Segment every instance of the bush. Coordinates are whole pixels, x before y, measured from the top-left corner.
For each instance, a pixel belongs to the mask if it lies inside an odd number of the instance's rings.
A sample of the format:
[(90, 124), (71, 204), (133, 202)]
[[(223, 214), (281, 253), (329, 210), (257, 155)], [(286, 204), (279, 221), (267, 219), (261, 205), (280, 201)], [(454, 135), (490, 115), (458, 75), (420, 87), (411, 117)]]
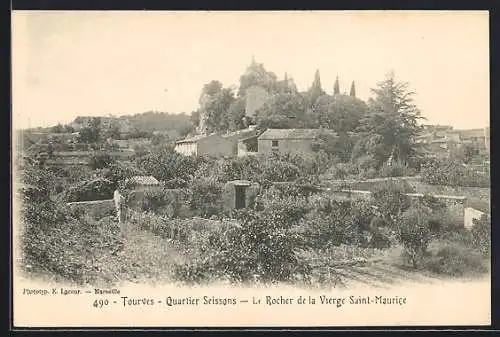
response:
[(477, 249), (483, 254), (489, 256), (491, 253), (491, 219), (489, 215), (484, 214), (479, 220), (474, 220), (474, 225), (471, 230), (472, 242), (473, 247)]
[(174, 276), (179, 280), (193, 282), (212, 278), (227, 279), (233, 282), (244, 282), (252, 280), (256, 274), (261, 279), (267, 282), (289, 280), (299, 273), (307, 273), (307, 266), (303, 264), (295, 251), (305, 246), (300, 234), (294, 230), (307, 211), (306, 204), (294, 198), (275, 199), (260, 203), (253, 209), (246, 209), (237, 211), (235, 216), (239, 224), (227, 227), (217, 236), (208, 239), (209, 244), (202, 249), (196, 249), (196, 253), (190, 264), (178, 267)]
[(267, 158), (260, 158), (265, 161), (261, 165), (261, 173), (259, 177), (256, 178), (258, 182), (266, 181), (275, 182), (288, 182), (296, 180), (301, 174), (300, 170), (298, 166), (288, 161), (286, 157), (284, 157), (277, 155), (273, 155)]
[(162, 207), (166, 205), (168, 200), (165, 194), (165, 191), (161, 189), (154, 189), (152, 190), (146, 190), (142, 199), (141, 200), (140, 207), (141, 211), (150, 211), (154, 212), (159, 210)]
[(435, 273), (453, 276), (468, 276), (480, 274), (487, 272), (488, 268), (484, 265), (484, 260), (481, 255), (474, 251), (461, 245), (453, 244), (455, 245), (448, 245), (440, 249), (435, 256), (429, 257), (425, 263), (425, 268)]
[(383, 218), (385, 222), (393, 226), (398, 216), (410, 207), (410, 198), (406, 195), (407, 191), (404, 184), (400, 184), (393, 181), (389, 181), (381, 185), (377, 185), (374, 189), (372, 193), (373, 204), (376, 208), (379, 215)]
[(191, 210), (197, 212), (199, 216), (208, 217), (215, 215), (219, 215), (222, 211), (223, 207), (222, 200), (222, 196), (223, 184), (214, 179), (208, 178), (199, 178), (193, 180), (190, 189), (190, 204)]
[(332, 165), (325, 173), (327, 176), (333, 179), (346, 179), (350, 174), (350, 168), (348, 164), (342, 163), (337, 163), (339, 164)]
[(421, 260), (427, 251), (427, 247), (431, 239), (431, 233), (429, 227), (429, 214), (427, 210), (422, 207), (416, 207), (412, 206), (401, 214), (398, 218), (398, 226), (396, 227), (396, 231), (399, 242), (403, 245), (405, 257), (407, 257), (412, 266), (415, 268), (419, 267)]
[(95, 152), (90, 156), (89, 165), (92, 169), (99, 169), (106, 168), (113, 164), (115, 162), (114, 158), (109, 155), (108, 153), (104, 152)]
[(406, 165), (400, 162), (396, 162), (391, 165), (392, 166), (384, 165), (383, 165), (379, 171), (379, 176), (382, 177), (394, 177), (411, 176), (415, 174), (415, 170), (414, 170), (410, 168)]
[(304, 222), (305, 234), (309, 241), (310, 246), (321, 249), (342, 244), (359, 245), (359, 246), (367, 244), (365, 234), (371, 230), (370, 225), (373, 214), (372, 210), (366, 202), (362, 201), (337, 201), (327, 196), (324, 196), (314, 201), (312, 205), (312, 209), (307, 215)]
[(186, 188), (189, 186), (188, 182), (185, 180), (179, 178), (175, 178), (165, 182), (165, 188), (171, 189)]
[(490, 187), (491, 185), (490, 177), (489, 173), (484, 174), (476, 172), (474, 168), (467, 167), (459, 163), (450, 160), (446, 161), (432, 161), (422, 165), (421, 173), (422, 181), (429, 184), (436, 185), (460, 186), (477, 187)]
[(148, 153), (137, 159), (137, 165), (145, 174), (153, 176), (162, 181), (168, 181), (174, 179), (181, 179), (187, 181), (191, 180), (198, 166), (206, 160), (206, 158), (194, 156), (185, 156), (175, 152), (172, 148), (168, 147), (154, 152)]
[(63, 193), (63, 197), (66, 201), (70, 202), (87, 201), (97, 200), (112, 199), (114, 191), (116, 187), (115, 183), (107, 179), (101, 178), (96, 178), (81, 182), (71, 187)]
[(32, 273), (48, 271), (80, 284), (87, 283), (94, 283), (106, 276), (102, 274), (102, 270), (106, 267), (104, 262), (109, 263), (110, 258), (122, 249), (123, 242), (117, 223), (107, 221), (98, 223), (86, 218), (67, 218), (63, 221), (53, 222), (49, 224), (38, 224), (26, 222), (22, 233), (23, 253), (23, 266)]

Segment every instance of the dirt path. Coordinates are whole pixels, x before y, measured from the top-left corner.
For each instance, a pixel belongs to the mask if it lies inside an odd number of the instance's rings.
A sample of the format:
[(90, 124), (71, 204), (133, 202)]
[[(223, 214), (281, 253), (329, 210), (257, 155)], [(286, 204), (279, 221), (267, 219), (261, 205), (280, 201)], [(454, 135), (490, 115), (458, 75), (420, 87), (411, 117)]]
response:
[[(147, 230), (142, 230), (126, 223), (121, 229), (125, 239), (123, 251), (118, 256), (120, 268), (114, 271), (117, 279), (143, 284), (161, 284), (170, 283), (174, 265), (185, 261), (185, 255), (182, 254), (183, 248), (177, 243), (154, 234)], [(399, 248), (394, 248), (382, 258), (357, 265), (343, 266), (335, 269), (336, 274), (340, 277), (341, 283), (345, 288), (355, 288), (360, 287), (364, 288), (387, 289), (393, 287), (416, 284), (438, 284), (451, 279), (426, 272), (401, 267), (398, 262), (398, 258), (401, 252)]]
[(116, 278), (122, 281), (126, 281), (143, 284), (152, 284), (169, 282), (174, 264), (184, 261), (180, 252), (181, 248), (173, 242), (154, 234), (147, 230), (142, 230), (130, 224), (124, 224), (122, 227), (122, 233), (124, 237), (124, 245), (123, 249), (118, 256), (120, 267), (115, 272)]

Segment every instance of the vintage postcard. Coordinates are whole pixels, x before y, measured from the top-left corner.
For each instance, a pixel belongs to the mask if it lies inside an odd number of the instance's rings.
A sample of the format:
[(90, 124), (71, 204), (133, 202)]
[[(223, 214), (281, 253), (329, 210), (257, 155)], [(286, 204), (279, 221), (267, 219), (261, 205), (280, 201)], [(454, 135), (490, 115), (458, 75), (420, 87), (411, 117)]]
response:
[(265, 12), (65, 11), (14, 11), (12, 15), (13, 174), (13, 328), (166, 327), (273, 327), (490, 326), (491, 260), (489, 88), (489, 16), (487, 11), (276, 11)]

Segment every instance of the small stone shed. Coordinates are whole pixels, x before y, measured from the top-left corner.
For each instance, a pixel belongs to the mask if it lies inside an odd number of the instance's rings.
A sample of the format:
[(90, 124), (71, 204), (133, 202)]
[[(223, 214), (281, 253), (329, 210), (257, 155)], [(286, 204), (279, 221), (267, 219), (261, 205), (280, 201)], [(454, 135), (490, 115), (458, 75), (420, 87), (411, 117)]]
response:
[(252, 200), (257, 194), (259, 190), (259, 185), (250, 181), (246, 180), (236, 180), (227, 182), (224, 186), (223, 194), (224, 204), (224, 210), (229, 211), (235, 209), (240, 209), (245, 208), (249, 206)]

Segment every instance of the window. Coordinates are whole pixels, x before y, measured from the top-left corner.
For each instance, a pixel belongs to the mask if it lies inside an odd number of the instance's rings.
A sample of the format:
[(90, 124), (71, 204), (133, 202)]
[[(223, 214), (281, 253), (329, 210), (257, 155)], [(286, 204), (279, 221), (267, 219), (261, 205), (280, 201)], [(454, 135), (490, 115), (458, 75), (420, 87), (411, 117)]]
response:
[(278, 141), (276, 140), (272, 140), (272, 147), (278, 147)]

